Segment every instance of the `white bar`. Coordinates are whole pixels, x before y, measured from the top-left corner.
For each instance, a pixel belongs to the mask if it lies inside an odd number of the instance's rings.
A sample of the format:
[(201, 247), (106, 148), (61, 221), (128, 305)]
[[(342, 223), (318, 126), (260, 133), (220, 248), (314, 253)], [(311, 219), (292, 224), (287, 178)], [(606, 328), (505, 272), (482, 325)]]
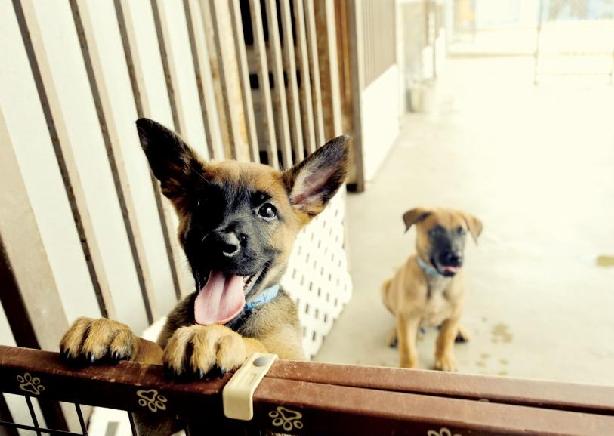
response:
[(9, 62), (5, 62), (0, 70), (0, 115), (4, 120), (0, 129), (4, 134), (0, 147), (7, 149), (12, 147), (27, 193), (30, 204), (36, 218), (38, 229), (68, 321), (72, 321), (80, 316), (99, 317), (100, 311), (69, 203), (32, 74), (10, 0), (1, 0), (1, 8), (5, 13), (0, 14), (0, 51)]
[(293, 162), (292, 158), (290, 132), (288, 114), (285, 84), (284, 80), (282, 58), (279, 29), (277, 18), (277, 13), (276, 0), (265, 0), (267, 22), (268, 26), (269, 46), (271, 53), (271, 58), (270, 58), (274, 81), (273, 92), (277, 100), (277, 113), (279, 140), (279, 147), (282, 153), (282, 159), (283, 169), (287, 169), (291, 167)]
[(206, 144), (206, 136), (202, 116), (202, 109), (200, 104), (192, 55), (184, 10), (180, 2), (166, 1), (157, 1), (156, 4), (159, 12), (161, 25), (177, 112), (179, 120), (179, 130), (183, 139), (206, 160), (210, 157)]
[[(171, 107), (169, 99), (153, 15), (150, 2), (146, 0), (121, 0), (122, 9), (125, 19), (131, 53), (131, 60), (133, 64), (137, 81), (144, 116), (151, 118), (171, 129), (175, 129)], [(167, 232), (181, 293), (185, 294), (194, 291), (194, 282), (187, 265), (187, 261), (178, 241), (177, 234), (178, 222), (176, 214), (171, 205), (166, 199), (162, 199)]]
[(58, 133), (59, 140), (75, 190), (76, 201), (83, 218), (89, 245), (98, 247), (99, 255), (93, 256), (97, 274), (101, 281), (101, 286), (114, 302), (116, 318), (140, 331), (147, 323), (144, 305), (132, 255), (111, 172), (86, 73), (69, 3), (24, 0), (22, 4), (40, 68), (50, 107)]
[(80, 13), (89, 47), (89, 51), (105, 118), (119, 172), (136, 243), (150, 300), (154, 318), (164, 315), (176, 304), (173, 280), (166, 249), (157, 207), (154, 189), (151, 179), (149, 167), (141, 147), (135, 127), (135, 122), (138, 116), (122, 45), (117, 19), (113, 3), (94, 0), (78, 0)]

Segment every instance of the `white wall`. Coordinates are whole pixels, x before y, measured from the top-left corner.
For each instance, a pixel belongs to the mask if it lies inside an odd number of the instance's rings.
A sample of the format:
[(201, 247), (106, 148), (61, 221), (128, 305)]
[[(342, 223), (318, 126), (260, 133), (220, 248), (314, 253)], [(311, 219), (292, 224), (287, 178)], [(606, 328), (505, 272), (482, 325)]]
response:
[(390, 67), (364, 90), (362, 97), (363, 119), (363, 147), (365, 171), (365, 178), (368, 182), (374, 177), (397, 137), (400, 129), (399, 104), (399, 67), (395, 64)]

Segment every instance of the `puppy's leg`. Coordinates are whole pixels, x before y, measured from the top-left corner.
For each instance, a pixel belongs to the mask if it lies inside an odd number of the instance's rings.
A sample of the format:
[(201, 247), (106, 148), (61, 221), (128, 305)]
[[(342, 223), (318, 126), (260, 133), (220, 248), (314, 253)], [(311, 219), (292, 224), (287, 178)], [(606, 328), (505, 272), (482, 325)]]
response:
[(446, 371), (456, 371), (456, 366), (453, 352), (453, 348), (458, 332), (458, 319), (449, 319), (444, 321), (441, 327), (437, 340), (435, 358), (435, 369)]
[(397, 315), (397, 331), (398, 345), (400, 357), (400, 366), (403, 368), (418, 368), (418, 355), (416, 347), (417, 332), (418, 330), (420, 319), (418, 318), (409, 318), (403, 315)]
[[(397, 329), (395, 325), (390, 331), (387, 339), (387, 343), (390, 348), (397, 348), (398, 344)], [(426, 329), (424, 327), (420, 327), (417, 332), (417, 341), (419, 341), (423, 340), (426, 333)], [(457, 337), (457, 342), (459, 341)]]

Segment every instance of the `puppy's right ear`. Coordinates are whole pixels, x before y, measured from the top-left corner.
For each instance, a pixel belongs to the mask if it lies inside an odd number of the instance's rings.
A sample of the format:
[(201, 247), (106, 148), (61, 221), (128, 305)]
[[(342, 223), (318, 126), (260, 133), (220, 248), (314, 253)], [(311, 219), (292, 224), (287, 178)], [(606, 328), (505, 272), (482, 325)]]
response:
[(404, 232), (407, 232), (411, 226), (420, 222), (427, 218), (432, 212), (431, 210), (424, 208), (416, 208), (406, 211), (403, 215), (403, 221), (406, 227)]
[(349, 143), (351, 139), (347, 136), (343, 135), (332, 139), (297, 165), (284, 172), (283, 177), (291, 205), (298, 211), (304, 214), (310, 219), (320, 213), (329, 201), (343, 184), (345, 180), (349, 164)]
[(476, 217), (470, 214), (466, 213), (462, 213), (462, 216), (466, 223), (475, 243), (477, 243), (478, 238), (482, 232), (483, 226), (482, 222)]
[(137, 128), (142, 147), (148, 160), (151, 169), (155, 177), (159, 180), (161, 188), (163, 194), (172, 201), (176, 208), (180, 209), (187, 200), (188, 193), (197, 172), (203, 173), (203, 167), (187, 144), (174, 132), (151, 119), (143, 118), (136, 121)]

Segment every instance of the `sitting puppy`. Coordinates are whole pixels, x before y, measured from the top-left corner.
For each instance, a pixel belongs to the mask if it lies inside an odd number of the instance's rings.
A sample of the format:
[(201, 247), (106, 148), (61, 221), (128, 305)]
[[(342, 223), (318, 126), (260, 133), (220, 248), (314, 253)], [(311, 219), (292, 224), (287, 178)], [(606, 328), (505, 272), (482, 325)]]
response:
[[(112, 320), (79, 318), (61, 339), (60, 350), (65, 359), (93, 362), (106, 359), (117, 360), (126, 359), (150, 363), (163, 363), (173, 376), (202, 378), (213, 370), (219, 373), (237, 368), (254, 352), (272, 352), (285, 359), (303, 359), (302, 337), (295, 305), (279, 285), (296, 236), (300, 229), (322, 210), (344, 182), (348, 164), (348, 138), (343, 136), (333, 139), (295, 167), (282, 172), (265, 165), (233, 161), (204, 162), (174, 133), (152, 120), (141, 119), (136, 122), (141, 142), (154, 176), (159, 180), (162, 192), (173, 203), (179, 218), (178, 235), (194, 277), (195, 289), (171, 312), (156, 344), (138, 338), (126, 325)], [(177, 429), (175, 423), (135, 415), (140, 435), (169, 434)]]
[(417, 331), (423, 326), (440, 326), (435, 355), (435, 369), (450, 371), (456, 370), (453, 352), (454, 340), (464, 342), (468, 339), (459, 325), (463, 305), (464, 293), (462, 270), (465, 242), (467, 231), (471, 233), (476, 242), (482, 230), (482, 223), (476, 218), (463, 212), (446, 209), (436, 209), (416, 208), (408, 211), (402, 216), (407, 231), (412, 225), (416, 225), (416, 254), (411, 256), (403, 266), (399, 268), (395, 275), (384, 283), (382, 290), (384, 304), (396, 318), (396, 330), (392, 341), (398, 344), (401, 367), (412, 368), (418, 367), (418, 357), (416, 347)]

